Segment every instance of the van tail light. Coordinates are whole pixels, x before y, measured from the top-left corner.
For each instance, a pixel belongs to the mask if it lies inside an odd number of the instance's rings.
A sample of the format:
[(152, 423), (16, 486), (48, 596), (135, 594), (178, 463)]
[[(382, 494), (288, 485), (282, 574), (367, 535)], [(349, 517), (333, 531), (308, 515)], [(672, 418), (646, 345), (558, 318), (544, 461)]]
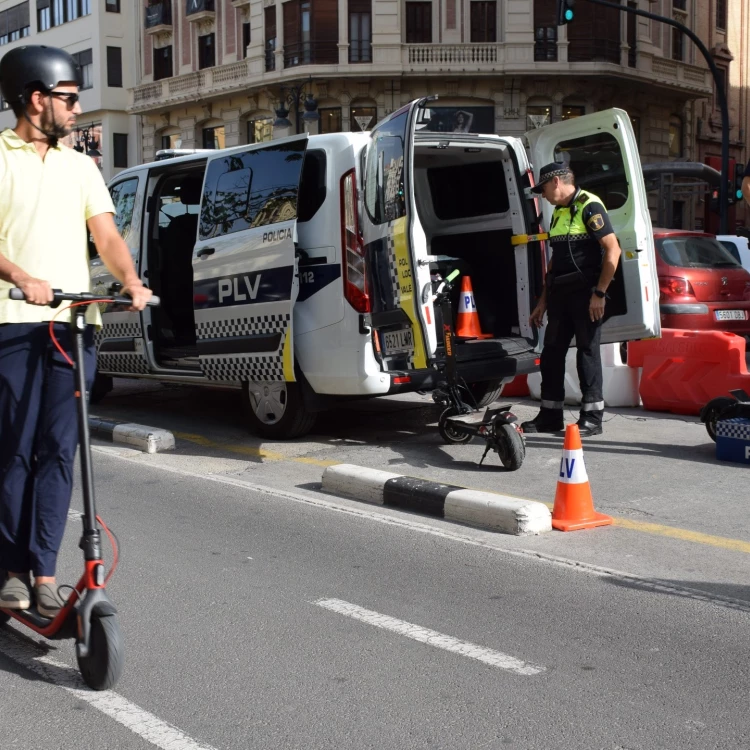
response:
[(362, 238), (359, 231), (357, 197), (356, 174), (353, 168), (341, 178), (341, 221), (343, 264), (344, 295), (347, 301), (357, 312), (366, 313), (371, 312), (371, 304), (368, 290), (366, 260)]
[(666, 277), (659, 277), (660, 299), (663, 300), (674, 297), (691, 296), (695, 296), (693, 288), (688, 280), (680, 277), (664, 276)]

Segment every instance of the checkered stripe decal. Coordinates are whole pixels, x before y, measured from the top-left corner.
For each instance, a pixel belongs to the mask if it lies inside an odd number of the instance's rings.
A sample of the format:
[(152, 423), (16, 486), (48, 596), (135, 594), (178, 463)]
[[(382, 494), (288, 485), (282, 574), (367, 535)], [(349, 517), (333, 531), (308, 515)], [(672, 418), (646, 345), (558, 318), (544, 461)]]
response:
[(99, 349), (103, 341), (110, 339), (127, 338), (142, 339), (142, 329), (139, 321), (108, 323), (104, 317), (103, 322), (103, 328), (97, 331), (94, 338), (97, 355), (97, 370), (104, 372), (119, 373), (148, 374), (149, 370), (148, 364), (143, 355), (136, 352), (108, 352), (100, 353)]
[(291, 315), (283, 314), (254, 316), (197, 323), (197, 334), (199, 339), (225, 338), (240, 335), (281, 333), (279, 348), (276, 352), (266, 352), (255, 354), (205, 355), (200, 356), (203, 371), (209, 380), (236, 382), (241, 380), (284, 382), (283, 352), (286, 339), (290, 332), (290, 323)]
[(740, 438), (738, 439), (750, 440), (750, 420), (740, 417), (719, 421), (716, 427), (716, 431), (717, 437)]

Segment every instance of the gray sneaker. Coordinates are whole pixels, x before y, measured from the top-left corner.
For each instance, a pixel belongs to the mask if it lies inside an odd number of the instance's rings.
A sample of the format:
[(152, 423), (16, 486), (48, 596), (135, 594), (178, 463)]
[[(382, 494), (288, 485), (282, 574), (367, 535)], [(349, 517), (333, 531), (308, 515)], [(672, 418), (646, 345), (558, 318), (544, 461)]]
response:
[(35, 586), (36, 604), (36, 609), (41, 616), (53, 619), (59, 613), (65, 602), (58, 593), (58, 588), (57, 584), (49, 584), (46, 583)]
[(7, 579), (0, 590), (0, 608), (16, 610), (28, 610), (31, 604), (31, 595), (28, 577), (15, 577)]

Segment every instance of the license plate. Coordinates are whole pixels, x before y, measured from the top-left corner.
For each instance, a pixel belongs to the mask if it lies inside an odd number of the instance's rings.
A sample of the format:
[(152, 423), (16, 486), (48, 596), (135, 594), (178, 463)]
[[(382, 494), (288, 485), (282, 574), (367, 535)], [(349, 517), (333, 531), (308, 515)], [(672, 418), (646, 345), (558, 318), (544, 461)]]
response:
[(746, 320), (746, 312), (743, 310), (716, 310), (715, 315), (717, 320)]
[(404, 328), (396, 331), (384, 332), (384, 346), (387, 354), (398, 352), (412, 351), (414, 347), (413, 340), (413, 333), (411, 329)]

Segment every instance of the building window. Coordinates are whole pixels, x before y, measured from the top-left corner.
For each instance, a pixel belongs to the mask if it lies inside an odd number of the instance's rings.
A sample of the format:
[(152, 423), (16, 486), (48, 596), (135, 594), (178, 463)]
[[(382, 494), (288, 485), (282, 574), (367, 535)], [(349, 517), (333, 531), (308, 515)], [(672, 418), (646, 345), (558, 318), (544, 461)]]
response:
[(40, 32), (45, 31), (51, 28), (51, 10), (48, 4), (46, 7), (40, 8), (37, 9), (37, 17), (38, 31)]
[(406, 2), (406, 43), (432, 43), (432, 2)]
[(265, 67), (266, 71), (271, 71), (275, 70), (275, 54), (277, 41), (276, 20), (276, 6), (272, 5), (264, 8), (265, 45)]
[(682, 119), (676, 115), (671, 115), (669, 122), (669, 158), (679, 158), (683, 156), (683, 128)]
[(172, 45), (154, 49), (153, 53), (154, 65), (154, 82), (165, 78), (169, 78), (173, 76), (173, 62)]
[(497, 38), (496, 31), (497, 7), (495, 0), (488, 1), (482, 0), (474, 0), (470, 5), (470, 39), (472, 43), (483, 43), (496, 42)]
[(320, 115), (319, 126), (320, 133), (328, 133), (341, 132), (342, 128), (342, 115), (341, 108), (322, 108), (318, 110)]
[(122, 66), (122, 49), (119, 47), (108, 47), (106, 48), (107, 56), (107, 82), (109, 87), (115, 87), (119, 88), (123, 87)]
[(199, 69), (204, 69), (214, 67), (215, 63), (215, 34), (208, 34), (198, 37), (198, 49)]
[(585, 106), (573, 105), (565, 105), (564, 103), (562, 110), (562, 120), (568, 120), (577, 118), (585, 115)]
[(719, 88), (726, 94), (727, 88), (726, 84), (727, 78), (727, 69), (717, 65), (717, 71), (718, 75), (717, 82), (714, 83), (714, 92), (713, 105), (716, 110), (720, 109), (719, 96), (718, 92)]
[(368, 131), (374, 127), (377, 121), (377, 112), (376, 107), (370, 106), (357, 106), (350, 109), (350, 128), (352, 132)]
[(371, 5), (371, 0), (349, 0), (349, 63), (367, 63), (372, 62), (372, 52), (371, 48), (372, 38), (372, 29), (371, 20), (372, 16)]
[(113, 136), (113, 166), (116, 168), (126, 168), (128, 165), (128, 134), (114, 133)]
[(680, 29), (674, 28), (672, 30), (672, 60), (683, 61), (684, 57), (684, 37)]
[(717, 29), (726, 30), (727, 28), (727, 0), (716, 0), (716, 25)]
[(672, 0), (672, 7), (675, 9), (679, 10), (686, 11), (686, 0)]
[(251, 41), (251, 27), (249, 22), (242, 24), (242, 47), (240, 56), (242, 60), (247, 58), (247, 51)]
[(312, 60), (311, 31), (311, 6), (309, 0), (291, 0), (282, 5), (284, 30), (284, 67), (291, 67), (299, 65), (310, 64)]
[(93, 64), (92, 49), (81, 51), (71, 55), (81, 68), (81, 72), (82, 82), (81, 89), (89, 89), (93, 87)]
[(105, 10), (108, 12), (117, 13), (121, 13), (120, 4), (120, 0), (106, 0), (105, 5)]
[(247, 144), (267, 142), (273, 140), (273, 118), (261, 118), (247, 121)]
[(20, 39), (29, 35), (30, 31), (29, 8), (29, 2), (24, 2), (0, 12), (0, 46)]
[(202, 132), (202, 147), (206, 149), (221, 149), (225, 148), (225, 130), (224, 126), (212, 127), (204, 128)]

